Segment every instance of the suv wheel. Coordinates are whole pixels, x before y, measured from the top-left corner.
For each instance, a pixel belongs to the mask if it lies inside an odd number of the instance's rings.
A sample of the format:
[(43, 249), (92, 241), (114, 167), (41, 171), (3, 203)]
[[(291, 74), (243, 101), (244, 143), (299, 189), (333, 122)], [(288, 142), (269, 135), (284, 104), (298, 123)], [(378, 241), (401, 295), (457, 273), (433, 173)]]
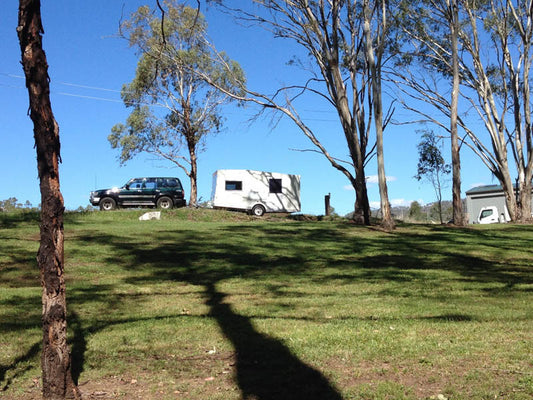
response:
[(112, 210), (116, 208), (116, 203), (114, 199), (107, 197), (105, 198), (103, 198), (100, 202), (100, 209), (104, 211), (108, 211)]
[(160, 197), (157, 201), (157, 207), (163, 209), (169, 209), (173, 208), (173, 203), (171, 198), (164, 196), (162, 197)]

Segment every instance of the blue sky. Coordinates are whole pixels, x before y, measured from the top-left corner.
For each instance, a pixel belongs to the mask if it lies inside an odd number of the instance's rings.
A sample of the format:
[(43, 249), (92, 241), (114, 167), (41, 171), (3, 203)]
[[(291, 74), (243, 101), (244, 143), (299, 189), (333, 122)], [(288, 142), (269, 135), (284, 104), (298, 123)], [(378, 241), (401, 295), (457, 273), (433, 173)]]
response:
[[(184, 173), (171, 165), (148, 156), (139, 156), (122, 167), (117, 160), (118, 151), (112, 149), (107, 139), (112, 126), (127, 119), (128, 112), (120, 100), (120, 87), (133, 79), (137, 57), (124, 40), (117, 37), (118, 25), (122, 15), (126, 17), (141, 4), (155, 5), (155, 1), (120, 0), (42, 0), (42, 14), (45, 33), (43, 43), (48, 58), (53, 112), (60, 127), (62, 163), (60, 167), (61, 188), (67, 209), (87, 206), (90, 190), (121, 185), (131, 178), (141, 176), (179, 176), (188, 192), (190, 185)], [(240, 168), (297, 174), (301, 175), (302, 213), (324, 214), (324, 195), (331, 193), (331, 204), (341, 216), (353, 210), (355, 195), (346, 178), (336, 170), (319, 154), (294, 150), (312, 149), (311, 144), (289, 120), (282, 119), (274, 125), (269, 115), (250, 123), (256, 109), (229, 107), (224, 110), (226, 122), (224, 131), (208, 139), (206, 151), (199, 155), (199, 196), (205, 201), (211, 197), (212, 173), (218, 169)], [(18, 1), (5, 0), (0, 19), (0, 36), (3, 42), (0, 63), (0, 131), (0, 163), (1, 171), (0, 200), (15, 197), (21, 202), (30, 201), (34, 206), (40, 203), (32, 124), (27, 114), (28, 100), (20, 60), (20, 49), (16, 34)], [(206, 13), (210, 35), (217, 48), (225, 51), (244, 68), (251, 90), (271, 92), (283, 84), (304, 82), (305, 75), (294, 67), (287, 67), (286, 62), (300, 50), (290, 42), (274, 38), (266, 31), (238, 26), (228, 17), (211, 8)], [(385, 155), (389, 197), (393, 205), (408, 205), (415, 200), (425, 204), (436, 199), (430, 183), (415, 181), (417, 158), (418, 126), (392, 125), (387, 128), (385, 136)], [(313, 126), (336, 157), (345, 158), (347, 153), (344, 137), (334, 110), (322, 101), (317, 100), (300, 105), (306, 122)], [(464, 148), (462, 155), (462, 169), (463, 193), (475, 185), (495, 183), (490, 173), (468, 149)], [(367, 169), (370, 202), (377, 207), (379, 200), (375, 164), (370, 163)], [(405, 110), (397, 109), (395, 118), (404, 120), (410, 117)], [(447, 189), (443, 198), (451, 200), (451, 189)], [(442, 151), (449, 161), (449, 150), (447, 145)]]

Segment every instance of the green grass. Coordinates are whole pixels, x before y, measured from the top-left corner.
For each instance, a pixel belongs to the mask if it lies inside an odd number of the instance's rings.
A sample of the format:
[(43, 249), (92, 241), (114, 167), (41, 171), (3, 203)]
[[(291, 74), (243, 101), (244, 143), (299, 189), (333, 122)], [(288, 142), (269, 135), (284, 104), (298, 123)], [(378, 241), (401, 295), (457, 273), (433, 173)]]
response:
[[(443, 397), (450, 399), (530, 399), (533, 395), (533, 254), (533, 227), (520, 225), (476, 226), (463, 229), (437, 226), (401, 225), (393, 234), (354, 225), (347, 221), (297, 221), (279, 217), (257, 219), (241, 214), (203, 210), (182, 209), (163, 213), (162, 221), (137, 221), (142, 210), (67, 214), (65, 218), (67, 291), (69, 311), (69, 340), (72, 346), (73, 372), (83, 393), (104, 398), (175, 399), (425, 399)], [(29, 213), (0, 216), (0, 399), (39, 399), (40, 313), (40, 282), (35, 257), (38, 246), (38, 216)]]

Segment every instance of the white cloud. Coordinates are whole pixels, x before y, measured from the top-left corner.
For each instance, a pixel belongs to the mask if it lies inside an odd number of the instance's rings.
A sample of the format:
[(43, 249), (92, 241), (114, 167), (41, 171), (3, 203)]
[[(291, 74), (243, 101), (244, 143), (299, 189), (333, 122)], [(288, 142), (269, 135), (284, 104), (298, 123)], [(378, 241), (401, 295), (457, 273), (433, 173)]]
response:
[(380, 201), (371, 201), (370, 204), (370, 208), (375, 209), (379, 209), (381, 206)]
[(403, 199), (404, 198), (399, 198), (401, 199), (391, 199), (390, 202), (391, 206), (395, 207), (402, 206), (410, 206), (410, 205), (412, 201)]
[[(371, 175), (366, 177), (367, 183), (378, 183), (378, 175)], [(397, 181), (397, 178), (393, 176), (387, 176), (386, 179), (387, 182)]]
[(474, 188), (479, 186), (483, 186), (487, 185), (483, 182), (477, 182), (479, 183), (474, 183), (470, 184), (470, 188)]
[[(367, 184), (377, 184), (378, 182), (378, 175), (372, 175), (366, 177)], [(397, 180), (397, 178), (393, 176), (387, 176), (386, 178), (387, 182), (392, 182)], [(353, 191), (354, 189), (352, 185), (346, 185), (342, 187), (344, 190)]]

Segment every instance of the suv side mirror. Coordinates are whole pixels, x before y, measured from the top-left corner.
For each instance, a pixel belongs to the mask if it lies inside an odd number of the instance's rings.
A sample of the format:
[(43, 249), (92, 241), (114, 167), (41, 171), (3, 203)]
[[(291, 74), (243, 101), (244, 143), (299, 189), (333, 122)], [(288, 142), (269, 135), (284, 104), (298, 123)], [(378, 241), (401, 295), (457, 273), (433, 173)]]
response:
[(127, 190), (129, 190), (130, 186), (131, 185), (127, 184), (123, 187)]

